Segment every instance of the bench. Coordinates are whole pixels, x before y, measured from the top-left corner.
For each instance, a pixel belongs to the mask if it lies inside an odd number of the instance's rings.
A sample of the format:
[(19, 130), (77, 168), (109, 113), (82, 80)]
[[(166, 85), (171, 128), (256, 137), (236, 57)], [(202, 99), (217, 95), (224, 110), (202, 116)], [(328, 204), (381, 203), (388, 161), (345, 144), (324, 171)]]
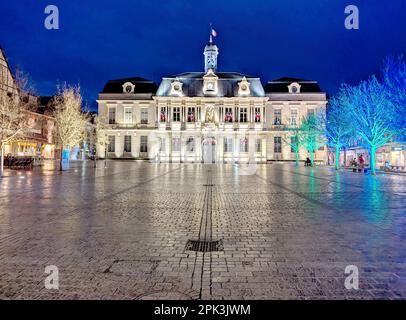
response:
[(30, 157), (11, 157), (9, 158), (5, 158), (4, 161), (4, 165), (11, 169), (32, 169), (34, 164), (34, 158)]

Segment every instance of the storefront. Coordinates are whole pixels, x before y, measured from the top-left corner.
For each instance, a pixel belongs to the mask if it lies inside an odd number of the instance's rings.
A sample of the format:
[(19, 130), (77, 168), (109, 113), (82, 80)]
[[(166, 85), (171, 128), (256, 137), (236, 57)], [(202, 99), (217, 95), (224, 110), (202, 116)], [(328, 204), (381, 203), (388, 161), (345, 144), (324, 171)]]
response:
[(16, 141), (5, 145), (5, 155), (8, 155), (22, 157), (34, 157), (44, 159), (55, 159), (55, 146), (52, 144), (38, 142), (32, 141)]
[[(376, 165), (378, 169), (382, 169), (387, 166), (396, 170), (406, 171), (406, 146), (398, 143), (390, 143), (377, 150), (376, 155)], [(365, 164), (369, 166), (370, 160), (369, 150), (365, 148), (357, 147), (359, 148), (350, 148), (344, 151), (340, 151), (340, 162), (342, 165), (345, 161), (345, 166), (350, 166), (351, 162), (355, 159), (356, 161), (361, 154), (362, 154), (365, 160)]]

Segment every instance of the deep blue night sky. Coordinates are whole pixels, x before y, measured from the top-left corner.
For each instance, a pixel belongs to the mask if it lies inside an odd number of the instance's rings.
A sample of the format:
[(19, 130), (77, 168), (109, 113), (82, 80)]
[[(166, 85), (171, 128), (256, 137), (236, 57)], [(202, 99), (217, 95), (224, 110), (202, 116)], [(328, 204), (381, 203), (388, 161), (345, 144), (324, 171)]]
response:
[[(95, 106), (93, 101), (108, 79), (139, 76), (159, 81), (162, 76), (189, 71), (203, 71), (203, 49), (209, 38), (209, 25), (211, 22), (218, 33), (216, 43), (220, 48), (219, 71), (235, 71), (260, 76), (263, 82), (283, 76), (289, 76), (317, 80), (329, 94), (333, 94), (342, 82), (354, 83), (377, 71), (386, 55), (406, 53), (406, 0), (400, 0), (347, 0), (289, 0), (226, 0), (140, 0), (56, 1), (28, 0), (12, 1), (0, 1), (0, 44), (4, 49), (13, 68), (19, 66), (30, 74), (40, 95), (54, 94), (57, 82), (80, 83), (83, 92), (90, 105)], [(347, 31), (344, 27), (344, 7), (350, 4), (356, 4), (360, 10), (360, 30)], [(49, 31), (44, 28), (44, 8), (49, 4), (58, 5), (60, 12), (60, 29)]]

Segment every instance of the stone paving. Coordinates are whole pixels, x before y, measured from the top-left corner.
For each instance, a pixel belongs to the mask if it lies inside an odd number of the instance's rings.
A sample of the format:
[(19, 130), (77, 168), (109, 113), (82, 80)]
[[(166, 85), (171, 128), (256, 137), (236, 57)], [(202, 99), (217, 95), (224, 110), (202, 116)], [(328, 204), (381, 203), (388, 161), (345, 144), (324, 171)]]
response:
[[(284, 164), (259, 165), (255, 175), (240, 175), (241, 169), (236, 165), (162, 164), (110, 161), (105, 169), (101, 161), (95, 170), (89, 162), (72, 164), (70, 169), (62, 173), (46, 166), (29, 171), (7, 171), (0, 184), (0, 298), (5, 299), (393, 299), (406, 299), (406, 176), (380, 174), (376, 177), (347, 171), (338, 173), (327, 167), (307, 168)], [(223, 250), (216, 252), (197, 252), (185, 250), (186, 241), (200, 238), (223, 241)], [(346, 265), (356, 265), (359, 270), (359, 290), (347, 290), (344, 285)], [(49, 290), (44, 287), (46, 265), (56, 265), (59, 270), (59, 290)]]

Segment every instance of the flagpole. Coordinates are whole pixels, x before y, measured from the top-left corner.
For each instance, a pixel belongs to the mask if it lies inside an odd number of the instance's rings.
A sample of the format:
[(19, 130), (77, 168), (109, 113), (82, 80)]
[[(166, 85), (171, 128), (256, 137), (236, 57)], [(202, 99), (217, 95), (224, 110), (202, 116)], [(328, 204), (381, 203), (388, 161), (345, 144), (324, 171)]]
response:
[(212, 25), (210, 22), (210, 45), (212, 42)]

